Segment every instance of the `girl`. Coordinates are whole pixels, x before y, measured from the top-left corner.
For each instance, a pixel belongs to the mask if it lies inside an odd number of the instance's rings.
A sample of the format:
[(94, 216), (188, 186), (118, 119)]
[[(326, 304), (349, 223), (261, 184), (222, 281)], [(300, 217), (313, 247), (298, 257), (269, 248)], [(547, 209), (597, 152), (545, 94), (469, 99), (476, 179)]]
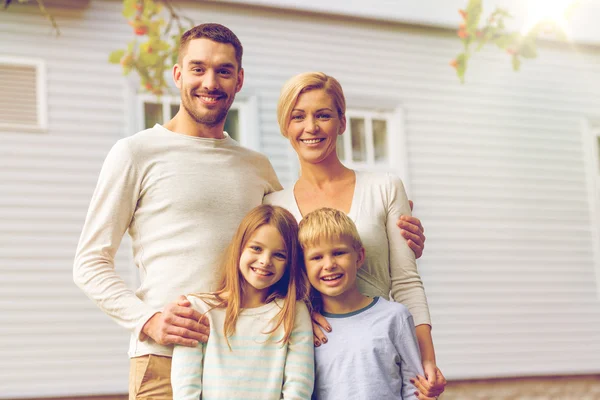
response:
[(223, 276), (216, 292), (187, 296), (193, 307), (207, 316), (210, 323), (210, 335), (207, 343), (196, 347), (174, 346), (171, 375), (174, 400), (189, 399), (309, 399), (313, 390), (314, 362), (311, 319), (305, 302), (308, 290), (297, 241), (298, 225), (291, 213), (281, 207), (262, 205), (252, 210), (242, 221), (225, 254), (222, 266)]

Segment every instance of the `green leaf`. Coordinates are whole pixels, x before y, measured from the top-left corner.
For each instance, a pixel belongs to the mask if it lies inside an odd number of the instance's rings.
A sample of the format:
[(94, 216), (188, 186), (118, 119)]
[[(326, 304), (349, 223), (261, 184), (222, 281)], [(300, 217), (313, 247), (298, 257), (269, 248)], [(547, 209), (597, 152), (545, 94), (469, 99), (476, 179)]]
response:
[(482, 0), (470, 0), (465, 11), (467, 12), (467, 17), (466, 26), (467, 30), (470, 34), (474, 34), (479, 24), (482, 12)]
[(580, 0), (576, 0), (569, 5), (565, 11), (564, 15), (565, 19), (569, 20), (571, 19), (573, 14), (576, 10), (579, 6), (580, 7), (582, 1)]
[(476, 36), (478, 41), (478, 45), (475, 50), (475, 51), (479, 51), (488, 43), (493, 39), (496, 33), (497, 29), (497, 28), (491, 25), (490, 25), (485, 28), (482, 31), (483, 36), (482, 37), (478, 37)]
[(515, 71), (519, 71), (521, 63), (521, 62), (518, 56), (517, 55), (513, 55), (512, 58), (512, 62), (513, 70)]
[(159, 58), (159, 56), (154, 53), (141, 52), (139, 56), (139, 60), (141, 64), (147, 67), (150, 67), (156, 64)]
[(497, 46), (502, 49), (505, 49), (509, 47), (514, 47), (519, 42), (521, 35), (518, 33), (514, 33), (510, 34), (504, 34), (497, 37), (494, 41)]
[(122, 13), (124, 17), (128, 19), (134, 16), (136, 12), (136, 8), (135, 8), (137, 1), (138, 0), (123, 0), (123, 11)]
[(541, 35), (554, 35), (558, 40), (563, 41), (567, 41), (568, 39), (567, 34), (559, 24), (554, 21), (550, 20), (545, 20), (536, 24), (527, 35), (538, 37)]
[(148, 35), (151, 36), (160, 36), (161, 32), (160, 30), (161, 26), (164, 22), (164, 21), (165, 20), (161, 19), (157, 21), (149, 21), (148, 24)]
[(116, 50), (112, 52), (111, 52), (109, 56), (109, 63), (115, 64), (119, 64), (121, 60), (125, 54), (125, 50)]
[(525, 37), (527, 38), (523, 41), (519, 47), (518, 52), (522, 57), (530, 59), (532, 58), (536, 58), (537, 56), (536, 43), (535, 38), (529, 37)]
[(464, 77), (467, 67), (468, 56), (464, 53), (463, 53), (456, 57), (457, 64), (456, 68), (456, 72), (462, 84), (463, 82), (464, 84)]
[(167, 51), (171, 49), (171, 47), (169, 43), (165, 41), (161, 40), (159, 40), (154, 43), (154, 47), (159, 51)]
[(554, 30), (554, 34), (558, 41), (566, 42), (568, 41), (568, 37), (566, 32), (559, 26), (556, 26)]
[(150, 18), (158, 12), (159, 10), (156, 3), (152, 0), (143, 0), (144, 2), (143, 9), (143, 13), (144, 17)]
[(497, 8), (494, 13), (496, 15), (499, 17), (509, 18), (513, 18), (513, 16), (506, 10), (502, 8)]

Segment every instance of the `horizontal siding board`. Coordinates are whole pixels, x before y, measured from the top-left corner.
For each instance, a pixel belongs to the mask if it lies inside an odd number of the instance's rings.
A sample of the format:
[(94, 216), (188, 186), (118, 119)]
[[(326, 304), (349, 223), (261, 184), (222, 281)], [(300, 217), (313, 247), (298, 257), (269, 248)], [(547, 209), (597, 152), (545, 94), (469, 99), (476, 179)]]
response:
[[(245, 83), (241, 95), (257, 97), (262, 151), (268, 155), (284, 185), (293, 183), (289, 149), (277, 126), (276, 106), (281, 86), (291, 75), (308, 70), (322, 70), (338, 78), (345, 88), (350, 108), (366, 103), (383, 110), (403, 107), (412, 198), (416, 203), (415, 212), (426, 226), (427, 246), (419, 265), (429, 299), (438, 361), (448, 379), (506, 376), (600, 372), (599, 350), (600, 314), (594, 274), (590, 221), (579, 130), (581, 117), (596, 115), (600, 105), (600, 50), (541, 45), (539, 60), (529, 60), (516, 75), (506, 57), (495, 49), (483, 50), (470, 62), (466, 85), (460, 85), (448, 63), (461, 50), (454, 33), (366, 21), (201, 2), (187, 2), (182, 11), (196, 21), (218, 21), (234, 29), (244, 44)], [(26, 57), (33, 54), (46, 61), (49, 128), (45, 134), (0, 132), (0, 264), (4, 278), (0, 284), (0, 323), (0, 346), (10, 365), (10, 380), (0, 379), (0, 398), (120, 393), (127, 391), (127, 333), (102, 313), (72, 284), (71, 269), (77, 240), (102, 162), (113, 143), (127, 134), (126, 93), (134, 82), (121, 76), (121, 67), (107, 64), (109, 52), (122, 47), (132, 35), (121, 14), (122, 2), (93, 0), (77, 5), (66, 0), (52, 0), (50, 11), (57, 17), (62, 33), (57, 39), (35, 6), (12, 5), (7, 13), (0, 13), (0, 53)], [(130, 266), (130, 244), (126, 237), (116, 258), (117, 270), (134, 287), (136, 270)], [(38, 348), (44, 355), (34, 371), (23, 355), (35, 355)], [(45, 338), (32, 328), (30, 313), (34, 313)], [(36, 387), (27, 384), (32, 373), (36, 376)]]

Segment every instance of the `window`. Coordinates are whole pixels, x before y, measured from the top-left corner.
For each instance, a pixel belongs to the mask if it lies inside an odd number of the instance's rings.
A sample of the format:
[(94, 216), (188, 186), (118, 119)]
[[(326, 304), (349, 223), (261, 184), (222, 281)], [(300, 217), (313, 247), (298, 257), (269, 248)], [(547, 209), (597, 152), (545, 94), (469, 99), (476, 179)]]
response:
[(401, 176), (408, 191), (407, 158), (403, 122), (403, 112), (401, 108), (390, 111), (378, 111), (363, 109), (349, 109), (346, 113), (347, 124), (345, 133), (338, 137), (337, 148), (338, 156), (343, 163), (350, 168), (361, 170), (388, 171)]
[[(346, 113), (346, 130), (343, 135), (338, 136), (336, 147), (338, 156), (344, 165), (350, 168), (358, 170), (390, 172), (401, 177), (408, 193), (409, 185), (405, 134), (403, 126), (403, 108), (398, 108), (387, 111), (378, 111), (364, 108), (348, 109)], [(284, 182), (284, 186), (295, 182), (299, 174), (300, 169), (297, 157), (293, 150), (290, 150), (290, 182)]]
[(346, 114), (347, 122), (346, 134), (338, 137), (337, 149), (339, 158), (348, 166), (368, 168), (379, 167), (389, 165), (390, 159), (390, 154), (388, 134), (390, 124), (389, 122), (392, 118), (392, 114), (363, 111), (349, 111)]
[(46, 84), (45, 65), (43, 60), (6, 57), (0, 57), (0, 129), (5, 130), (28, 131), (44, 131), (47, 127)]
[(583, 136), (582, 140), (584, 157), (587, 169), (586, 178), (587, 176), (588, 199), (590, 214), (590, 218), (594, 255), (594, 260), (597, 280), (598, 296), (600, 299), (600, 122), (595, 124), (589, 121), (585, 121), (583, 125)]
[[(256, 118), (257, 114), (257, 102), (255, 97), (249, 97), (235, 100), (230, 109), (226, 118), (224, 130), (235, 140), (244, 146), (259, 151), (259, 143), (257, 122)], [(139, 95), (139, 113), (138, 130), (149, 129), (157, 123), (162, 124), (170, 119), (178, 112), (180, 103), (180, 98), (175, 96), (163, 96), (159, 98), (152, 95)]]

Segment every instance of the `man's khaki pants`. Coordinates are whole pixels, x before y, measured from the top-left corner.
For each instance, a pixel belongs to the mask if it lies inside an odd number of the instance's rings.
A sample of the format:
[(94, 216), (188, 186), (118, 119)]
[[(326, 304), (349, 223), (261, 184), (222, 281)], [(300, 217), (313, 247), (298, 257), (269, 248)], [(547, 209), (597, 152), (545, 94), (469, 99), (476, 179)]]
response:
[(129, 394), (129, 400), (147, 399), (148, 400), (172, 400), (173, 397), (170, 376), (171, 372), (171, 357), (152, 355), (144, 355), (146, 356), (135, 357), (130, 359)]

